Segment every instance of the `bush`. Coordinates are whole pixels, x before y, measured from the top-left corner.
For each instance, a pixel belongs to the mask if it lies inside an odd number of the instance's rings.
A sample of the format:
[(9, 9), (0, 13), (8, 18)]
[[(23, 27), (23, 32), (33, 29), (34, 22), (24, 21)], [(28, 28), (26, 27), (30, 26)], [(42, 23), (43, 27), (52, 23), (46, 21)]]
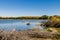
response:
[(53, 27), (60, 28), (60, 18), (56, 17), (51, 17), (48, 21), (43, 23), (46, 27)]

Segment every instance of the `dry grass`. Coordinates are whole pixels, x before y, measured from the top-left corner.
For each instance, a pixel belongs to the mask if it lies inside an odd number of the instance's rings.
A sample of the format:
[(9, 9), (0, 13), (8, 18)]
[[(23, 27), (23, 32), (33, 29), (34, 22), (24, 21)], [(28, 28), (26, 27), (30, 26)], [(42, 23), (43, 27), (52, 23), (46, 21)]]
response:
[(0, 31), (0, 40), (60, 40), (60, 34), (55, 34), (57, 33), (54, 34), (50, 32), (41, 32), (37, 29), (38, 30), (32, 29), (31, 30), (27, 30), (17, 31), (9, 31), (11, 32), (5, 31)]

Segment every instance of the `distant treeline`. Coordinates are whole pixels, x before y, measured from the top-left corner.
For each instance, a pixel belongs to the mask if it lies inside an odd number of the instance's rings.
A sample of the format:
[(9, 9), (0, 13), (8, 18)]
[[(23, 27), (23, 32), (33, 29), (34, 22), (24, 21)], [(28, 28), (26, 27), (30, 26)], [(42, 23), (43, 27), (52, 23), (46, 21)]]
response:
[(0, 19), (48, 19), (48, 16), (46, 15), (42, 15), (44, 16), (28, 16), (16, 17), (0, 17)]
[(1, 17), (0, 15), (0, 19), (50, 19), (50, 18), (55, 16), (60, 18), (60, 16), (56, 16), (58, 15), (50, 16), (45, 15), (41, 16), (26, 16), (14, 17)]

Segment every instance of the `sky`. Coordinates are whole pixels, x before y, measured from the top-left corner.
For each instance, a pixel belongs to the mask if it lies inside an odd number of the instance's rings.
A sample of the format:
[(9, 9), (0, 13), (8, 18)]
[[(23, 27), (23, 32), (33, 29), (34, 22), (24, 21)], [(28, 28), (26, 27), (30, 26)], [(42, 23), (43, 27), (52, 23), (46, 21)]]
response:
[(0, 16), (36, 16), (49, 15), (60, 15), (60, 0), (0, 0)]

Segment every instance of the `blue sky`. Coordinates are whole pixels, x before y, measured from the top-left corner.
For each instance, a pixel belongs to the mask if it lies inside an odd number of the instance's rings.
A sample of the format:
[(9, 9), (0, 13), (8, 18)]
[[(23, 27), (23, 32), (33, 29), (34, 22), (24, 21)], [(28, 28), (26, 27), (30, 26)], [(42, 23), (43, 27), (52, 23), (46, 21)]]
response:
[(60, 0), (0, 0), (0, 16), (35, 16), (48, 15), (60, 15)]

